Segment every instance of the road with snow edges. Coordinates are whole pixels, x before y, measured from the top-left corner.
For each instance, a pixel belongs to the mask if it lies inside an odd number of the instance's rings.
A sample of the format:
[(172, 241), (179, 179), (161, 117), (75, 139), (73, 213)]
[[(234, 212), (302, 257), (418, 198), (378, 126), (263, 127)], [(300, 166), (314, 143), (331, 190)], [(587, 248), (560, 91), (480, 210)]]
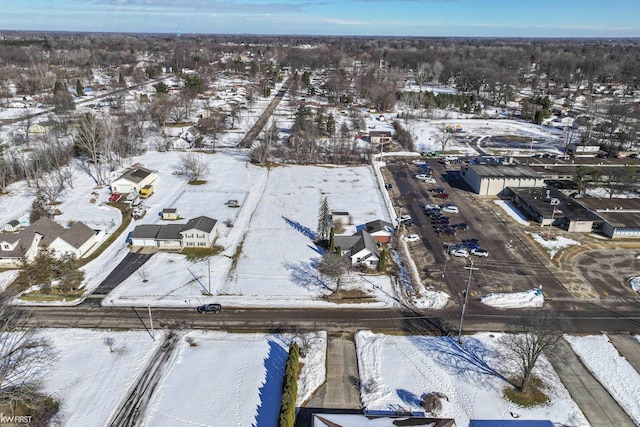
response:
[[(226, 308), (219, 314), (200, 314), (191, 309), (161, 308), (152, 308), (150, 319), (148, 307), (96, 307), (79, 306), (75, 307), (32, 307), (28, 309), (31, 313), (30, 321), (33, 326), (68, 328), (102, 328), (147, 329), (151, 334), (153, 327), (164, 329), (195, 329), (274, 332), (302, 332), (324, 330), (331, 332), (352, 332), (363, 329), (382, 331), (399, 331), (411, 334), (434, 334), (439, 335), (456, 334), (460, 316), (460, 308), (454, 308), (436, 311), (416, 311), (393, 309), (355, 309), (351, 308), (319, 309), (290, 309)], [(556, 310), (558, 314), (568, 318), (571, 324), (569, 333), (598, 333), (603, 332), (640, 334), (640, 311), (637, 304), (611, 305), (576, 300), (569, 301), (547, 301), (546, 305)], [(522, 314), (522, 310), (501, 310), (488, 307), (477, 301), (471, 301), (465, 319), (465, 332), (489, 331), (504, 331), (512, 318)]]

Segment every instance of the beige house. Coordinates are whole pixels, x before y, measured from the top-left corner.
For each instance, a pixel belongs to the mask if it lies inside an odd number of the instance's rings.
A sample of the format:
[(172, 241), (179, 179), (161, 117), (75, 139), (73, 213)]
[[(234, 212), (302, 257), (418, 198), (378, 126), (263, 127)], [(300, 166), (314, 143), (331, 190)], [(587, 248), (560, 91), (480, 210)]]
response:
[(179, 215), (177, 209), (178, 208), (164, 208), (161, 213), (161, 218), (164, 220), (175, 220), (179, 219)]
[(141, 167), (137, 167), (126, 172), (110, 184), (112, 193), (115, 192), (122, 194), (126, 194), (134, 192), (139, 192), (144, 186), (152, 184), (158, 178), (158, 172)]

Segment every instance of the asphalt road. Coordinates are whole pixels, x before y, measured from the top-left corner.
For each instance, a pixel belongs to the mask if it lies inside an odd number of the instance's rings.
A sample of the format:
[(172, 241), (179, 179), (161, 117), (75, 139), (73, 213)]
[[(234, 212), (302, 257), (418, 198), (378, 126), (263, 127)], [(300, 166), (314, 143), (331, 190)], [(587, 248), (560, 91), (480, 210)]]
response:
[[(351, 333), (363, 329), (385, 332), (393, 331), (408, 334), (429, 334), (438, 335), (457, 334), (461, 311), (456, 307), (435, 312), (421, 312), (391, 309), (347, 309), (335, 308), (318, 310), (298, 309), (236, 309), (226, 306), (220, 314), (200, 314), (189, 308), (153, 308), (151, 312), (155, 329), (194, 329), (275, 332), (304, 332), (326, 330), (330, 333)], [(151, 329), (147, 307), (96, 307), (78, 306), (74, 307), (32, 307), (28, 309), (31, 313), (30, 323), (35, 326), (67, 328), (71, 327), (96, 328)], [(569, 309), (563, 309), (564, 302), (550, 302), (550, 306), (557, 309), (558, 314), (570, 319), (570, 333), (599, 333), (603, 332), (640, 334), (640, 310), (636, 307), (616, 308), (581, 302), (574, 302)], [(479, 302), (473, 300), (469, 305), (464, 324), (464, 332), (489, 331), (504, 331), (511, 320), (521, 314), (521, 310), (500, 310), (485, 306)]]

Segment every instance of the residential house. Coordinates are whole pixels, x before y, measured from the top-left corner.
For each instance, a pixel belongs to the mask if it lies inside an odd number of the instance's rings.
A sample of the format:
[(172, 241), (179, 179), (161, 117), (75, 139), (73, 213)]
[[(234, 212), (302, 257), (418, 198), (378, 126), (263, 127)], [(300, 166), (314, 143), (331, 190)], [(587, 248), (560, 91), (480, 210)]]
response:
[(349, 258), (352, 266), (363, 266), (369, 268), (376, 268), (380, 259), (380, 255), (378, 251), (377, 244), (374, 238), (363, 229), (351, 236), (334, 236), (334, 243), (335, 247), (340, 249), (340, 255)]
[(42, 217), (25, 229), (17, 233), (0, 233), (0, 267), (16, 268), (21, 266), (23, 262), (30, 262), (35, 258), (39, 250), (51, 250), (54, 256), (59, 257), (65, 254), (72, 254), (78, 258), (82, 257), (96, 242), (96, 232), (81, 222), (75, 223), (72, 227), (66, 228), (46, 217)]
[(388, 143), (392, 141), (392, 132), (390, 131), (370, 131), (369, 134), (369, 140), (371, 144), (383, 144)]
[(211, 247), (214, 238), (213, 229), (217, 221), (209, 217), (201, 216), (190, 220), (185, 224), (140, 225), (135, 227), (130, 237), (132, 246), (154, 247), (159, 249), (168, 250), (180, 250), (185, 247)]
[(118, 178), (111, 182), (111, 193), (116, 192), (122, 194), (126, 194), (134, 192), (139, 192), (141, 188), (154, 182), (158, 176), (158, 172), (147, 169), (143, 167), (137, 167), (126, 172)]
[(15, 219), (10, 221), (4, 225), (4, 231), (9, 232), (15, 232), (22, 228), (22, 224), (17, 220)]
[(374, 238), (377, 243), (385, 244), (389, 242), (395, 230), (392, 224), (386, 221), (382, 220), (375, 220), (356, 227), (356, 231), (364, 230)]

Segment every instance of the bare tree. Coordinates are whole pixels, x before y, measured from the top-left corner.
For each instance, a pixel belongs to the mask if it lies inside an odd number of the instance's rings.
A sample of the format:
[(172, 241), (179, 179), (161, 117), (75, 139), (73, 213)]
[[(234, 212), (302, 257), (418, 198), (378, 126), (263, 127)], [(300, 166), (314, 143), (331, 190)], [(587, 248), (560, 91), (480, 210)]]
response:
[(441, 151), (444, 152), (448, 144), (451, 140), (453, 138), (453, 134), (449, 131), (444, 123), (440, 126), (439, 133), (438, 132), (437, 138), (440, 143), (441, 147)]
[(331, 252), (327, 252), (321, 259), (318, 264), (318, 270), (320, 274), (334, 281), (335, 281), (335, 293), (339, 292), (342, 281), (345, 275), (349, 271), (350, 265), (349, 260), (338, 253)]
[(518, 391), (526, 393), (531, 383), (533, 370), (540, 356), (544, 353), (548, 355), (556, 353), (561, 349), (558, 344), (569, 325), (566, 318), (556, 315), (553, 311), (540, 309), (528, 312), (514, 319), (508, 327), (510, 333), (503, 337), (502, 341), (506, 349), (506, 357), (514, 362), (516, 369), (515, 376), (510, 382)]
[(92, 177), (97, 185), (103, 185), (105, 182), (104, 160), (109, 158), (113, 141), (113, 130), (110, 123), (91, 114), (87, 113), (80, 118), (74, 141), (75, 149), (76, 153), (88, 159), (80, 162), (80, 167)]
[[(18, 406), (28, 408), (29, 414), (34, 414), (47, 408), (45, 396), (41, 391), (41, 381), (45, 371), (45, 367), (50, 366), (57, 356), (48, 339), (37, 334), (37, 330), (28, 324), (29, 313), (3, 304), (0, 308), (0, 396), (3, 408), (9, 408), (13, 411)], [(49, 418), (55, 414), (48, 414)]]
[(182, 169), (191, 181), (199, 181), (202, 177), (208, 173), (209, 169), (208, 165), (201, 154), (192, 152), (190, 152), (185, 154), (180, 157), (182, 165)]
[(115, 342), (114, 338), (110, 336), (108, 336), (103, 339), (104, 346), (105, 344), (109, 349), (110, 352), (114, 352), (114, 348)]

